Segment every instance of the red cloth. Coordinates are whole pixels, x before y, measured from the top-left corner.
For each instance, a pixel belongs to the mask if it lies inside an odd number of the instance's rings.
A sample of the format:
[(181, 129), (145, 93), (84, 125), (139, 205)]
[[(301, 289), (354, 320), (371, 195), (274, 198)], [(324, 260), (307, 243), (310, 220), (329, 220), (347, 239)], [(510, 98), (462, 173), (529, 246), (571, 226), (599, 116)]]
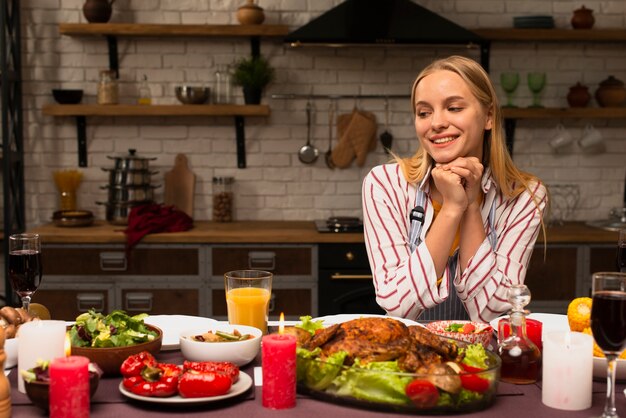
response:
[(128, 252), (131, 249), (146, 235), (151, 233), (168, 232), (177, 232), (189, 230), (193, 227), (193, 219), (185, 213), (177, 209), (173, 206), (168, 206), (154, 203), (137, 206), (132, 208), (128, 218), (128, 225), (124, 232), (126, 235), (127, 241), (126, 248)]

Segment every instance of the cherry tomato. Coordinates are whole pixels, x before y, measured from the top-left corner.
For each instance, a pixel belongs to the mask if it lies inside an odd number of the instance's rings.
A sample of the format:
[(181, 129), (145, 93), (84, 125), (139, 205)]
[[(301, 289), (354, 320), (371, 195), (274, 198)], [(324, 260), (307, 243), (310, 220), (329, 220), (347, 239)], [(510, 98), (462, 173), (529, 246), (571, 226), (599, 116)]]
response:
[(408, 384), (405, 389), (405, 393), (418, 408), (426, 408), (435, 406), (439, 398), (439, 392), (435, 385), (427, 380), (417, 379)]
[(467, 390), (483, 393), (489, 389), (490, 385), (490, 381), (475, 374), (468, 374), (473, 373), (480, 372), (482, 369), (470, 366), (463, 364), (461, 364), (466, 373), (462, 373), (459, 375), (461, 380), (462, 387)]
[(460, 332), (465, 334), (469, 334), (475, 332), (476, 328), (475, 325), (474, 325), (470, 323), (466, 323), (462, 328)]

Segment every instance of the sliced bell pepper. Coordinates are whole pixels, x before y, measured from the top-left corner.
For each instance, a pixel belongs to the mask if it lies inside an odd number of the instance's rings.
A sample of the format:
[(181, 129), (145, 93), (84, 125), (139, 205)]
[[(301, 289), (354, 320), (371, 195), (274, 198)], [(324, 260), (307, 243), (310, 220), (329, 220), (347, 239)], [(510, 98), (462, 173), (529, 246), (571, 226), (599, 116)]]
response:
[(183, 371), (192, 370), (205, 373), (206, 372), (217, 372), (224, 373), (230, 376), (233, 384), (237, 382), (239, 378), (239, 368), (236, 364), (229, 362), (202, 362), (184, 361), (183, 366)]
[(156, 366), (157, 362), (153, 355), (146, 351), (144, 351), (135, 355), (131, 355), (124, 361), (120, 367), (120, 372), (124, 377), (133, 376), (139, 375), (145, 367), (152, 367)]
[(217, 396), (226, 394), (230, 389), (232, 385), (232, 380), (230, 376), (224, 373), (211, 371), (207, 372), (203, 372), (192, 370), (187, 370), (182, 375), (178, 383), (178, 391), (180, 396), (186, 398), (193, 398)]

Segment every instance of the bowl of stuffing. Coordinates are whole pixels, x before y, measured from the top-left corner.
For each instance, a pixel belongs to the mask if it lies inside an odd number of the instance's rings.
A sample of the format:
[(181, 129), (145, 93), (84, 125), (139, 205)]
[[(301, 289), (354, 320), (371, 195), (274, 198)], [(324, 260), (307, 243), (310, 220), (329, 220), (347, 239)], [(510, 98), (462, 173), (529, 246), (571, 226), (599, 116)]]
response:
[(252, 361), (256, 356), (260, 348), (262, 333), (260, 329), (249, 326), (217, 323), (209, 327), (190, 329), (180, 333), (180, 348), (184, 358), (191, 361), (227, 361), (242, 366)]

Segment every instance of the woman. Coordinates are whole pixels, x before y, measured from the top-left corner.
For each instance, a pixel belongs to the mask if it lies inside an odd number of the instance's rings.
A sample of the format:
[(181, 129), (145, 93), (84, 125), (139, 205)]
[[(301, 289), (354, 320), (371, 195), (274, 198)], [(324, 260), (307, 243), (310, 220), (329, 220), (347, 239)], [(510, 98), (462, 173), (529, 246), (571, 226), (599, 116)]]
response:
[(420, 146), (415, 155), (406, 159), (395, 158), (397, 163), (377, 166), (363, 180), (363, 198), (365, 238), (378, 304), (391, 315), (410, 318), (431, 319), (468, 319), (487, 322), (508, 310), (507, 291), (511, 284), (523, 284), (528, 263), (540, 228), (547, 198), (545, 188), (539, 179), (518, 169), (507, 152), (502, 125), (502, 117), (495, 91), (487, 73), (473, 60), (458, 55), (433, 62), (419, 74), (413, 85), (411, 102)]

